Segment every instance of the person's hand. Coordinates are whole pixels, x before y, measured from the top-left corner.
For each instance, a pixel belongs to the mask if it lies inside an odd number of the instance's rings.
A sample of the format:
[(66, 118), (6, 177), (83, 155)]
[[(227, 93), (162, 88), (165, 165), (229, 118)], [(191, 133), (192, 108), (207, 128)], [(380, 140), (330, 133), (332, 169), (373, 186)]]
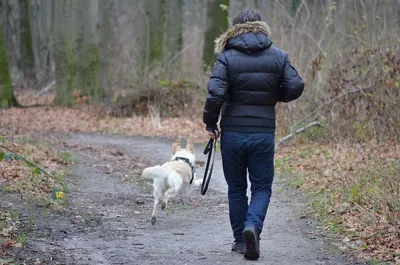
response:
[(218, 129), (213, 130), (215, 131), (207, 131), (209, 137), (215, 140), (219, 138), (219, 133)]

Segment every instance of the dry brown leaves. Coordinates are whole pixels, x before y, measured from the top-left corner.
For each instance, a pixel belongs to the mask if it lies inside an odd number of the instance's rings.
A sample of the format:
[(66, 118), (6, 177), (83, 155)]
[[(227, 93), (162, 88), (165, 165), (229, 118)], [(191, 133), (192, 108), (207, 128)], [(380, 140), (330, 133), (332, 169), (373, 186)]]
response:
[(15, 238), (18, 232), (16, 231), (18, 230), (16, 226), (15, 222), (9, 212), (2, 212), (4, 213), (0, 213), (0, 253), (4, 252), (6, 249), (11, 248), (20, 248), (22, 247), (22, 243), (15, 240)]
[(137, 116), (128, 118), (114, 118), (101, 116), (90, 110), (87, 107), (81, 106), (77, 108), (37, 107), (24, 109), (18, 108), (12, 108), (4, 110), (0, 110), (0, 127), (6, 127), (14, 133), (19, 134), (38, 131), (86, 132), (91, 132), (115, 134), (166, 137), (170, 138), (175, 137), (191, 138), (193, 142), (205, 142), (207, 139), (203, 124), (200, 117), (163, 118), (159, 127), (153, 126), (151, 117), (141, 117)]
[(173, 118), (162, 118), (158, 120), (149, 116), (134, 116), (126, 118), (118, 118), (101, 115), (98, 107), (84, 104), (78, 104), (73, 108), (67, 108), (55, 107), (52, 103), (54, 97), (54, 93), (49, 93), (45, 96), (38, 96), (36, 91), (16, 91), (16, 96), (22, 105), (46, 104), (46, 106), (40, 107), (20, 108), (0, 109), (0, 134), (3, 126), (13, 134), (25, 134), (29, 132), (46, 131), (76, 132), (101, 133), (115, 134), (165, 137), (170, 138), (189, 138), (194, 142), (206, 142), (208, 139), (202, 119), (201, 115), (195, 115), (190, 112), (185, 117)]
[[(16, 160), (13, 159), (0, 161), (0, 188), (7, 191), (20, 193), (23, 198), (34, 200), (49, 199), (51, 190), (57, 184), (57, 181), (50, 177), (42, 173), (38, 174), (33, 172), (34, 168), (29, 167), (21, 160)], [(0, 147), (5, 147), (12, 151), (21, 155), (37, 165), (39, 165), (48, 172), (55, 172), (60, 171), (60, 166), (61, 162), (58, 158), (56, 152), (50, 150), (44, 147), (27, 142), (18, 143), (14, 142), (7, 141), (3, 142), (0, 142)], [(7, 152), (9, 151), (2, 148), (2, 151)]]
[(321, 195), (320, 203), (312, 207), (320, 216), (328, 222), (328, 226), (341, 227), (340, 231), (334, 231), (343, 238), (347, 248), (357, 250), (360, 258), (392, 262), (400, 262), (400, 150), (400, 146), (395, 144), (382, 146), (373, 146), (359, 145), (355, 146), (335, 145), (299, 145), (282, 148), (276, 156), (278, 166), (277, 171), (285, 172), (290, 171), (295, 175), (296, 182), (303, 181), (296, 187), (303, 189), (317, 198)]

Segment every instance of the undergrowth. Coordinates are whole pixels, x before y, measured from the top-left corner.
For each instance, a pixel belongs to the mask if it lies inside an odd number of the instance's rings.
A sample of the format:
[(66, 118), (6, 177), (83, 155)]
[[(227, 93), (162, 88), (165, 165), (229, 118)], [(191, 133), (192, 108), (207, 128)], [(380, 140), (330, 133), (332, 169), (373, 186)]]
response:
[(284, 178), (289, 185), (304, 192), (310, 200), (309, 204), (310, 208), (317, 218), (323, 222), (327, 232), (341, 239), (343, 243), (343, 249), (355, 251), (361, 259), (372, 262), (387, 262), (387, 264), (397, 264), (400, 260), (400, 163), (399, 146), (394, 145), (378, 146), (369, 147), (365, 145), (342, 146), (337, 144), (327, 145), (310, 144), (304, 145), (298, 144), (291, 147), (285, 147), (277, 154), (276, 165), (277, 170)]
[(398, 145), (372, 146), (363, 145), (313, 144), (298, 144), (282, 148), (277, 155), (275, 164), (277, 172), (285, 179), (287, 184), (304, 192), (309, 199), (309, 205), (316, 218), (323, 222), (327, 232), (339, 238), (343, 243), (343, 249), (354, 251), (358, 254), (359, 258), (377, 264), (397, 264), (400, 260), (400, 154)]
[(0, 189), (6, 192), (14, 192), (19, 193), (22, 199), (31, 201), (47, 207), (51, 207), (55, 209), (61, 209), (66, 202), (65, 194), (68, 190), (63, 180), (63, 171), (60, 166), (74, 162), (73, 159), (64, 152), (59, 153), (41, 145), (40, 142), (24, 137), (9, 138), (2, 137), (0, 144)]

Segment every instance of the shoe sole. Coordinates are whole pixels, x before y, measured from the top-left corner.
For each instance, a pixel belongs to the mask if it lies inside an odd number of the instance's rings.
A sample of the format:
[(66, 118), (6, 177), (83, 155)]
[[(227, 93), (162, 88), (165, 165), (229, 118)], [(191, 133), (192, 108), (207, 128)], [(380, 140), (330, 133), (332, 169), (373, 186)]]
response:
[(243, 232), (243, 236), (246, 246), (246, 250), (244, 254), (244, 258), (251, 260), (258, 260), (260, 256), (259, 252), (257, 251), (258, 247), (258, 243), (256, 239), (256, 236), (254, 232), (250, 230), (246, 230)]

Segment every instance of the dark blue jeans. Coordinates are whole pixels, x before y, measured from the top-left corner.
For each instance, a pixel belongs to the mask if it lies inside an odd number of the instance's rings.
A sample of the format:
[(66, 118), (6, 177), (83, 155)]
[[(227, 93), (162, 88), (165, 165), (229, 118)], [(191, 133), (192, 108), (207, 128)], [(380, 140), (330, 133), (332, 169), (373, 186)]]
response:
[[(243, 242), (242, 233), (245, 227), (254, 227), (260, 235), (270, 200), (274, 175), (274, 133), (247, 133), (223, 131), (221, 137), (221, 149), (223, 164), (224, 175), (228, 185), (229, 213), (232, 230), (235, 241)], [(248, 204), (247, 189), (247, 172), (248, 170), (251, 187), (251, 197), (250, 204)]]

